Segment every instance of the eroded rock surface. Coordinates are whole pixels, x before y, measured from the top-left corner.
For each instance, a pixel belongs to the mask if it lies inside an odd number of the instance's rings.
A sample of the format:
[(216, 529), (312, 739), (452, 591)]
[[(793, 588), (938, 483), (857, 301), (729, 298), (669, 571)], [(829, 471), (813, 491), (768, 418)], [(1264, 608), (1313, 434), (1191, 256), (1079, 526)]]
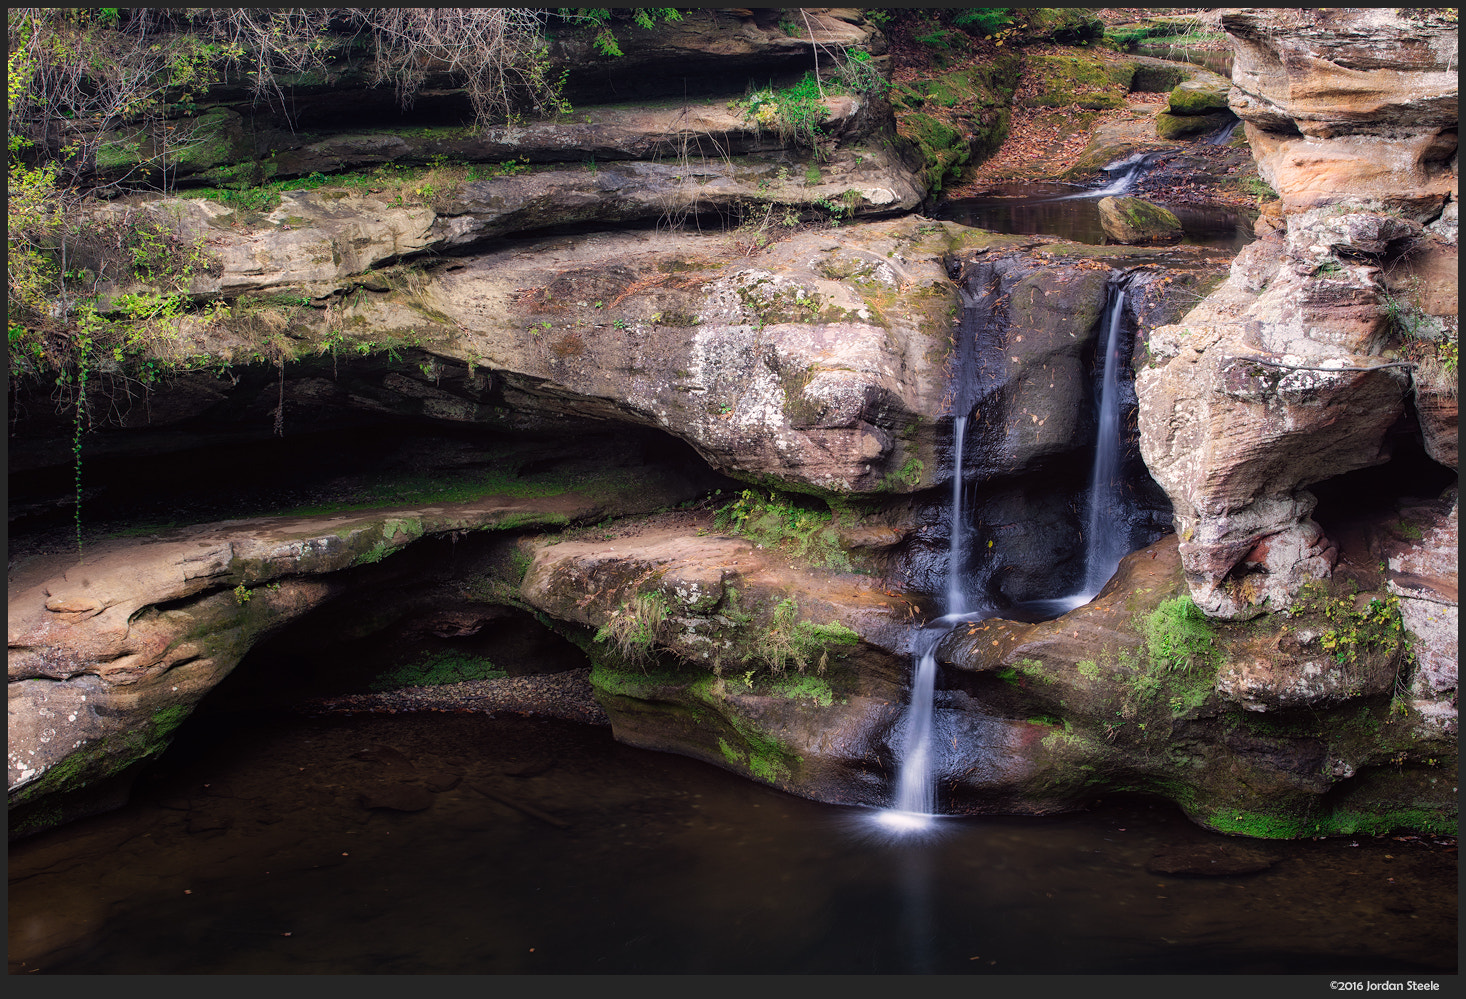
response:
[(632, 490), (587, 486), (548, 497), (485, 495), (476, 500), (350, 512), (313, 517), (272, 517), (197, 525), (142, 539), (120, 539), (89, 546), (84, 559), (40, 559), (12, 572), (9, 582), (9, 728), (8, 775), (14, 831), (39, 828), (92, 812), (99, 804), (88, 791), (162, 751), (173, 731), (261, 637), (351, 591), (363, 567), (377, 565), (423, 537), (624, 514), (684, 500), (702, 489), (675, 473), (647, 467)]
[(1375, 199), (1428, 222), (1447, 200), (1456, 198), (1457, 98), (1457, 25), (1444, 11), (1380, 9), (1249, 8), (1228, 10), (1221, 23), (1234, 40), (1232, 111), (1242, 118), (1262, 176), (1280, 194), (1287, 209), (1305, 209), (1349, 199)]
[(1315, 501), (1305, 487), (1341, 473), (1386, 462), (1385, 434), (1403, 412), (1414, 366), (1380, 356), (1391, 336), (1378, 276), (1400, 244), (1416, 239), (1411, 222), (1366, 210), (1339, 215), (1324, 209), (1294, 214), (1287, 219), (1287, 235), (1261, 239), (1239, 254), (1227, 283), (1179, 324), (1156, 329), (1148, 345), (1154, 366), (1137, 373), (1142, 449), (1151, 472), (1171, 496), (1193, 596), (1212, 615), (1235, 617), (1258, 613), (1265, 603), (1284, 607), (1305, 581), (1327, 575), (1331, 566), (1330, 544), (1310, 517)]

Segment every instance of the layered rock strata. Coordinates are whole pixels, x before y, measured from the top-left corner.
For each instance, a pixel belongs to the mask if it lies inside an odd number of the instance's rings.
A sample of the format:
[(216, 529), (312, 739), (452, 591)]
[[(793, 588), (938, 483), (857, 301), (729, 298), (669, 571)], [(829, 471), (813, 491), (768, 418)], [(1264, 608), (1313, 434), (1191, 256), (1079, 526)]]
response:
[(1435, 217), (1447, 200), (1457, 200), (1457, 24), (1449, 12), (1425, 9), (1244, 8), (1224, 12), (1221, 25), (1234, 40), (1232, 111), (1243, 120), (1262, 177), (1280, 194), (1287, 210), (1306, 209), (1350, 199), (1372, 199), (1396, 208), (1423, 222)]

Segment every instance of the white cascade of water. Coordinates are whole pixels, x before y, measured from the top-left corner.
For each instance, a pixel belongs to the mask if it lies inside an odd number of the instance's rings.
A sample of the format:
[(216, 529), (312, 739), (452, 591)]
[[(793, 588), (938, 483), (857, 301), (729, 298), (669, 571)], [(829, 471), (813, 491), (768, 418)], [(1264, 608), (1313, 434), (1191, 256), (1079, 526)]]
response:
[(1154, 154), (1138, 153), (1121, 160), (1113, 162), (1102, 168), (1104, 172), (1112, 175), (1112, 180), (1103, 188), (1067, 195), (1056, 200), (1069, 200), (1123, 195), (1132, 189), (1139, 179), (1140, 174), (1152, 159)]
[(1088, 501), (1088, 514), (1085, 541), (1085, 577), (1083, 591), (1086, 600), (1098, 592), (1114, 572), (1126, 552), (1122, 534), (1105, 524), (1117, 512), (1121, 445), (1119, 418), (1119, 378), (1122, 365), (1120, 354), (1125, 289), (1117, 286), (1108, 310), (1103, 338), (1104, 363), (1098, 406), (1098, 428)]
[(904, 733), (897, 751), (898, 767), (896, 789), (891, 809), (880, 815), (884, 824), (900, 830), (912, 830), (924, 827), (935, 812), (936, 803), (931, 753), (936, 671), (935, 649), (941, 637), (959, 621), (968, 618), (966, 597), (963, 592), (961, 567), (964, 553), (963, 476), (963, 450), (967, 415), (954, 418), (953, 502), (949, 520), (950, 543), (946, 585), (948, 613), (921, 631), (916, 640), (910, 703), (906, 711)]
[(953, 477), (953, 502), (950, 523), (949, 557), (947, 579), (947, 614), (960, 614), (966, 611), (965, 598), (962, 592), (960, 570), (964, 554), (964, 525), (962, 505), (963, 477), (963, 448), (967, 417), (963, 415), (954, 418), (953, 439), (954, 466)]
[(1236, 129), (1241, 125), (1241, 121), (1237, 120), (1226, 126), (1215, 133), (1206, 140), (1206, 144), (1214, 146), (1224, 146), (1229, 142)]
[(905, 735), (901, 748), (896, 792), (893, 807), (898, 812), (913, 816), (932, 815), (936, 808), (930, 754), (936, 664), (934, 650), (941, 632), (933, 631), (923, 649), (917, 655)]

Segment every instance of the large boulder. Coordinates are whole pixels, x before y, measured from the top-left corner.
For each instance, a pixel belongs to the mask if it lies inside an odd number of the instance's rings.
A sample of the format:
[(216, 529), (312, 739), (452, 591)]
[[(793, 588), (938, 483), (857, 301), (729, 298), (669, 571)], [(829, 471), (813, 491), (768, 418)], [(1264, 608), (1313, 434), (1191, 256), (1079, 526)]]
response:
[(1243, 120), (1263, 178), (1281, 195), (1286, 209), (1314, 207), (1354, 198), (1376, 199), (1424, 220), (1434, 216), (1457, 189), (1453, 160), (1457, 146), (1457, 24), (1450, 12), (1419, 9), (1244, 8), (1224, 11), (1221, 25), (1235, 39), (1231, 110)]
[(1212, 73), (1181, 82), (1169, 92), (1166, 113), (1175, 116), (1206, 116), (1218, 111), (1227, 111), (1230, 85), (1227, 80)]
[(1238, 119), (1228, 111), (1218, 111), (1210, 114), (1188, 115), (1183, 116), (1165, 113), (1155, 115), (1156, 136), (1161, 140), (1176, 141), (1217, 131), (1233, 123)]
[(1318, 210), (1289, 216), (1287, 237), (1259, 240), (1238, 256), (1228, 282), (1177, 325), (1155, 329), (1148, 344), (1152, 366), (1139, 373), (1141, 447), (1148, 467), (1172, 498), (1183, 560), (1196, 602), (1213, 616), (1254, 616), (1266, 605), (1285, 606), (1304, 583), (1330, 573), (1333, 548), (1310, 517), (1316, 502), (1307, 485), (1388, 460), (1385, 436), (1402, 411), (1411, 366), (1381, 360), (1389, 329), (1374, 264), (1400, 252), (1416, 230), (1401, 218), (1364, 212), (1342, 215)]
[(1181, 224), (1172, 211), (1139, 198), (1107, 196), (1098, 202), (1101, 223), (1107, 236), (1119, 243), (1139, 246), (1172, 244), (1181, 242), (1183, 235)]

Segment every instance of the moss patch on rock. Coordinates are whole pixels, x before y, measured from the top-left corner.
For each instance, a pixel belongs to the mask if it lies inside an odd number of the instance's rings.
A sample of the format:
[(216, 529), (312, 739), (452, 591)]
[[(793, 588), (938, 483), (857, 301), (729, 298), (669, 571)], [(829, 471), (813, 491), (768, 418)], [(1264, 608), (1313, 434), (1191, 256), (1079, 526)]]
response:
[(1023, 106), (1036, 108), (1077, 107), (1095, 110), (1111, 110), (1123, 107), (1135, 73), (1135, 63), (1128, 61), (1109, 62), (1101, 59), (1074, 55), (1030, 55), (1028, 61), (1027, 74), (1033, 86), (1033, 92), (1021, 100)]
[(1190, 116), (1162, 113), (1156, 115), (1155, 122), (1156, 134), (1158, 138), (1169, 141), (1173, 141), (1212, 132), (1222, 128), (1236, 120), (1229, 110), (1209, 114)]

